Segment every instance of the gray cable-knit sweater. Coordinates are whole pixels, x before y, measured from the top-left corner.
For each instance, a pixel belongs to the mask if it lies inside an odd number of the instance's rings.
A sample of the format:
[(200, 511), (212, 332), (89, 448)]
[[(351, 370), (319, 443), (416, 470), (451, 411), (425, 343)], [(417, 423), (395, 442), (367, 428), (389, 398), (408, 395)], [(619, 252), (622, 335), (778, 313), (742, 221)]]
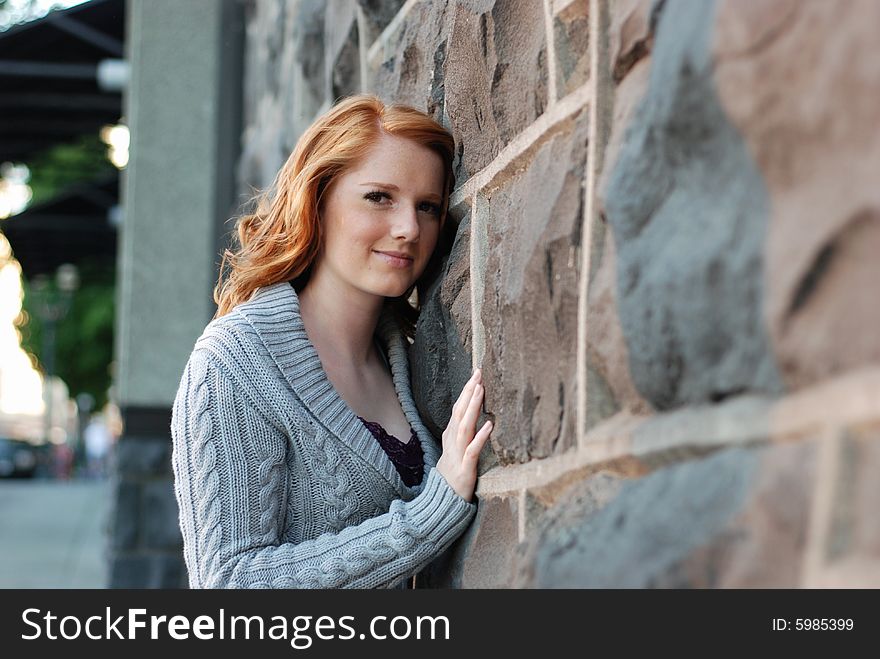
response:
[(405, 338), (390, 316), (383, 312), (376, 334), (386, 349), (402, 410), (420, 440), (425, 456), (425, 475), (419, 486), (407, 487), (383, 449), (332, 386), (303, 327), (296, 290), (287, 282), (258, 289), (252, 298), (208, 325), (188, 361), (174, 402), (172, 420), (173, 466), (186, 564), (191, 588), (282, 588), (395, 587), (422, 568), (449, 546), (469, 525), (477, 507), (457, 495), (435, 468), (441, 449), (420, 420), (411, 392)]

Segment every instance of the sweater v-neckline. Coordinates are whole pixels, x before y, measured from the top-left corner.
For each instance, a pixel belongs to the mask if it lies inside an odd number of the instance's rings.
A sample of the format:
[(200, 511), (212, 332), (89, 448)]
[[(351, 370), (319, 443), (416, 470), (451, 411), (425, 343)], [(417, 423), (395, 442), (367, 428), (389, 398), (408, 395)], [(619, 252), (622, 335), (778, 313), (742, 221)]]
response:
[(406, 485), (382, 447), (340, 395), (327, 376), (316, 349), (307, 336), (300, 312), (298, 295), (290, 282), (281, 282), (257, 290), (252, 298), (237, 308), (257, 333), (271, 356), (294, 391), (318, 421), (387, 480), (402, 497), (414, 496), (425, 482), (425, 478), (439, 457), (439, 448), (419, 417), (412, 395), (409, 379), (409, 367), (404, 336), (388, 310), (384, 308), (377, 325), (376, 335), (385, 347), (398, 400), (410, 427), (415, 431), (423, 450), (425, 465), (422, 483), (412, 487)]

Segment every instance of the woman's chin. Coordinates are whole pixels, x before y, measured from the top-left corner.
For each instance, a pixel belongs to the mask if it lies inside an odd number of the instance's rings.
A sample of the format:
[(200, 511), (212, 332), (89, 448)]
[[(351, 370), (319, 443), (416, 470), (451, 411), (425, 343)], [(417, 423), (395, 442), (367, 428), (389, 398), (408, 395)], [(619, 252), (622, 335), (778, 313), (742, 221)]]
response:
[(396, 298), (405, 295), (412, 284), (407, 284), (405, 285), (389, 285), (377, 287), (376, 292), (386, 298)]

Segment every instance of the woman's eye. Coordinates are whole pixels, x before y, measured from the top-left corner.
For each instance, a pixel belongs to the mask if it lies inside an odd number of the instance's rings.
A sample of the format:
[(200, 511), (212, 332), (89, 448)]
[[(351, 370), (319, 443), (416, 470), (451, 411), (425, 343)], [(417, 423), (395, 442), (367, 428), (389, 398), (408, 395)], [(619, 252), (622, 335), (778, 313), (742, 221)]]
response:
[(425, 202), (419, 205), (419, 210), (425, 212), (435, 215), (439, 216), (441, 212), (440, 206), (436, 204), (428, 202)]
[(375, 203), (379, 203), (385, 199), (390, 199), (390, 195), (386, 192), (380, 191), (372, 191), (364, 195), (364, 198)]

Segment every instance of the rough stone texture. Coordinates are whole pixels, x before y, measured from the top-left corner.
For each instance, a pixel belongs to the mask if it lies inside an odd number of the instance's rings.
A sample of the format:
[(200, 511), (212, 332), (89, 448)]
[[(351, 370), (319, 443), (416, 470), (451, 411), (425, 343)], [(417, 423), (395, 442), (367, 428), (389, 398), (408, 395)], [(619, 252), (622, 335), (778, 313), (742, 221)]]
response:
[(325, 61), (329, 67), (325, 85), (325, 98), (335, 99), (361, 91), (358, 25), (356, 21), (356, 6), (353, 0), (329, 0), (326, 5), (325, 14), (324, 37)]
[(609, 111), (611, 128), (604, 154), (604, 166), (597, 185), (597, 204), (602, 225), (594, 231), (589, 289), (589, 314), (587, 324), (587, 412), (585, 418), (585, 431), (621, 410), (636, 413), (649, 413), (653, 408), (636, 389), (630, 373), (629, 350), (621, 327), (617, 278), (617, 263), (614, 233), (605, 229), (607, 220), (604, 210), (604, 191), (607, 187), (607, 175), (614, 167), (630, 118), (647, 90), (650, 68), (648, 45), (651, 38), (648, 28), (650, 2), (616, 2), (611, 5), (610, 49), (617, 63), (616, 71), (622, 78), (614, 90), (613, 110)]
[(589, 0), (576, 0), (560, 11), (554, 18), (553, 26), (556, 61), (556, 78), (557, 98), (561, 98), (587, 82), (589, 75), (588, 41), (589, 29)]
[(874, 424), (869, 426), (852, 428), (844, 432), (837, 446), (837, 465), (832, 492), (831, 517), (821, 556), (825, 572), (820, 585), (835, 587), (880, 587), (880, 522), (876, 513), (877, 503), (880, 499), (880, 479), (876, 478), (880, 470), (880, 425)]
[(478, 516), (473, 525), (474, 531), (467, 544), (467, 552), (463, 559), (461, 588), (496, 588), (509, 586), (515, 571), (515, 558), (518, 541), (518, 507), (516, 498), (512, 497), (481, 499), (478, 511)]
[(517, 166), (515, 176), (489, 193), (488, 248), (486, 283), (482, 320), (486, 334), (486, 351), (483, 370), (486, 387), (486, 408), (497, 419), (492, 441), (502, 463), (527, 461), (531, 457), (546, 457), (576, 444), (575, 364), (580, 233), (583, 210), (583, 188), (588, 120), (586, 112), (581, 112)]
[(760, 462), (757, 473), (751, 484), (747, 502), (724, 529), (703, 546), (698, 548), (656, 581), (654, 585), (662, 587), (735, 588), (797, 588), (800, 584), (816, 468), (816, 442), (810, 441), (788, 446), (775, 446), (760, 452)]
[(783, 388), (762, 322), (764, 238), (769, 205), (766, 188), (744, 143), (721, 109), (712, 81), (712, 63), (708, 46), (714, 3), (692, 3), (667, 0), (662, 7), (652, 52), (650, 78), (646, 95), (633, 117), (608, 180), (604, 205), (617, 247), (619, 309), (622, 327), (628, 343), (632, 378), (641, 394), (658, 410), (720, 399), (746, 391), (777, 393)]
[(799, 388), (849, 369), (880, 361), (880, 337), (867, 329), (880, 327), (880, 309), (876, 294), (880, 279), (880, 190), (876, 174), (880, 169), (880, 108), (876, 101), (880, 92), (880, 60), (874, 55), (880, 6), (870, 0), (850, 2), (845, 11), (821, 1), (790, 1), (771, 3), (720, 3), (712, 46), (717, 63), (716, 83), (726, 112), (742, 134), (765, 181), (770, 199), (765, 275), (767, 322), (787, 385)]
[(654, 0), (616, 0), (610, 3), (609, 48), (609, 63), (612, 68), (612, 76), (617, 81), (622, 80), (638, 61), (649, 54), (653, 38), (653, 30), (652, 9), (656, 4)]
[(444, 116), (445, 76), (444, 66), (447, 48), (447, 40), (451, 23), (452, 9), (444, 2), (428, 2), (415, 5), (400, 27), (383, 48), (378, 61), (371, 62), (373, 90), (385, 101), (404, 103), (427, 112), (448, 127), (448, 119)]
[(518, 533), (518, 503), (515, 496), (480, 498), (478, 505), (478, 511), (474, 522), (463, 535), (450, 549), (424, 569), (417, 579), (418, 588), (492, 588), (509, 587), (513, 582), (517, 571)]
[(386, 27), (398, 12), (405, 2), (405, 0), (356, 0), (361, 9), (365, 20), (366, 33), (364, 36), (368, 45), (372, 43)]
[(760, 450), (729, 449), (705, 459), (660, 470), (642, 479), (623, 483), (613, 498), (597, 502), (596, 498), (573, 497), (548, 516), (547, 527), (538, 532), (526, 552), (535, 555), (532, 574), (524, 573), (524, 584), (537, 587), (797, 587), (799, 583), (802, 556), (806, 541), (810, 499), (815, 467), (815, 443), (803, 443)]
[(595, 514), (617, 495), (624, 481), (609, 473), (600, 473), (575, 484), (562, 493), (557, 493), (548, 500), (545, 489), (527, 493), (527, 504), (535, 514), (526, 530), (526, 540), (519, 545), (517, 553), (517, 571), (512, 586), (522, 588), (537, 587), (536, 573), (538, 552), (564, 552), (569, 550), (577, 543), (579, 528), (585, 518)]
[(628, 350), (620, 324), (618, 313), (618, 301), (616, 277), (616, 258), (613, 237), (609, 233), (605, 240), (600, 264), (590, 286), (589, 301), (590, 312), (587, 337), (589, 365), (592, 377), (588, 376), (588, 384), (594, 384), (588, 391), (588, 403), (590, 414), (587, 419), (587, 429), (621, 409), (636, 413), (648, 413), (652, 408), (637, 391), (630, 376)]
[(453, 246), (442, 270), (443, 274), (430, 288), (418, 321), (415, 339), (409, 350), (414, 397), (422, 418), (434, 436), (440, 438), (451, 416), (451, 409), (472, 372), (471, 351), (471, 332), (469, 250), (470, 218), (469, 214), (460, 223)]
[(330, 74), (326, 71), (324, 42), (326, 6), (324, 0), (300, 0), (294, 4), (275, 0), (259, 0), (248, 5), (246, 33), (244, 97), (244, 124), (241, 155), (238, 170), (241, 191), (248, 196), (253, 190), (267, 187), (293, 148), (299, 136), (312, 120), (324, 102)]
[(462, 182), (487, 165), (505, 145), (543, 113), (548, 101), (545, 30), (535, 28), (544, 24), (543, 3), (532, 0), (483, 0), (449, 6), (454, 15), (445, 56), (444, 79), (456, 81), (446, 89), (446, 113), (450, 120), (461, 157), (456, 175)]

